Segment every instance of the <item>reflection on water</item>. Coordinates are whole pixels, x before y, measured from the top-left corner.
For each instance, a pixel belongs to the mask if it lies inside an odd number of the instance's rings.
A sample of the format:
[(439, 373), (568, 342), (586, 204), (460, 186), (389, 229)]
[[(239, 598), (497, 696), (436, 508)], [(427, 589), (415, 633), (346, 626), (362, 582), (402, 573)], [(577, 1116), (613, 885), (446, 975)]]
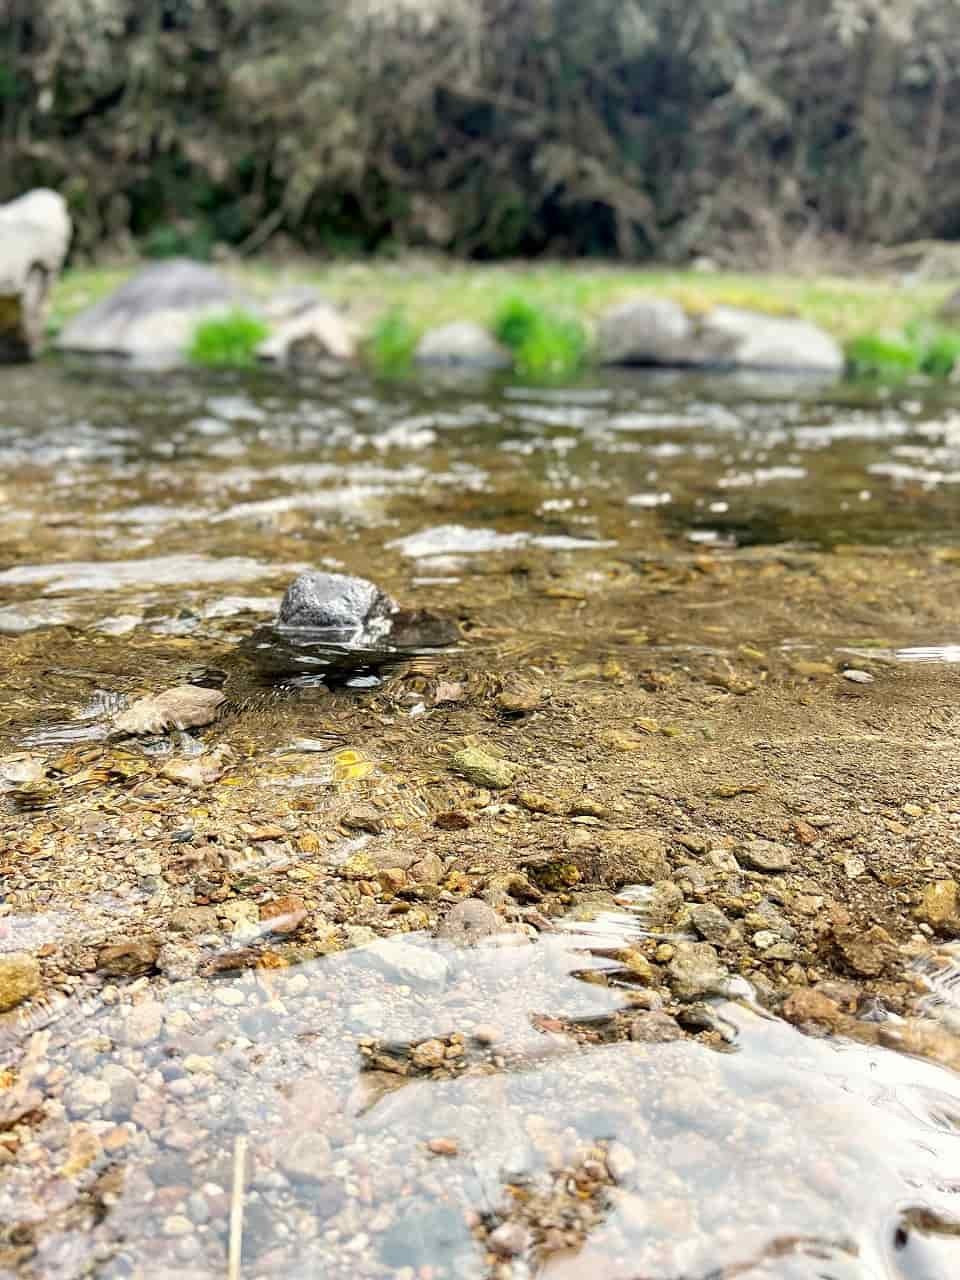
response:
[(40, 1276), (219, 1276), (225, 1273), (237, 1152), (242, 1156), (243, 1274), (289, 1276), (594, 1277), (598, 1280), (659, 1280), (744, 1275), (796, 1280), (950, 1277), (959, 1263), (956, 1168), (960, 1159), (960, 1082), (949, 1071), (881, 1049), (812, 1039), (740, 1002), (718, 1001), (715, 1012), (732, 1033), (713, 1047), (679, 1040), (680, 1030), (647, 993), (618, 978), (624, 967), (611, 955), (636, 935), (637, 922), (624, 911), (607, 913), (600, 930), (569, 927), (534, 942), (523, 932), (502, 934), (468, 950), (413, 934), (300, 965), (276, 967), (270, 951), (225, 953), (204, 943), (196, 976), (79, 990), (72, 1001), (7, 1023), (3, 1124), (12, 1141), (0, 1191), (5, 1266)]

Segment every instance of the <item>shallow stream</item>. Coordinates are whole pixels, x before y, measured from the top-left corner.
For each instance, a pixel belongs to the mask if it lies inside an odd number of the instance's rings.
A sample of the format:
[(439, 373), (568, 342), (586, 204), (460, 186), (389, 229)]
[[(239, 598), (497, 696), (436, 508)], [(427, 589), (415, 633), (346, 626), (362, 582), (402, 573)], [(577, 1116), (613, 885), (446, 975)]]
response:
[[(937, 683), (950, 680), (960, 643), (946, 608), (878, 607), (869, 578), (843, 611), (781, 607), (766, 572), (820, 575), (856, 547), (867, 563), (916, 552), (948, 567), (960, 554), (960, 394), (911, 391), (891, 397), (797, 383), (627, 375), (566, 390), (460, 378), (408, 384), (106, 373), (48, 365), (0, 374), (0, 755), (49, 771), (34, 806), (7, 778), (7, 872), (17, 881), (0, 914), (0, 952), (63, 953), (65, 979), (0, 1019), (0, 1277), (314, 1277), (416, 1280), (950, 1280), (960, 1274), (960, 1077), (946, 1066), (845, 1036), (807, 1035), (769, 1011), (748, 976), (732, 975), (675, 1022), (628, 961), (641, 943), (661, 948), (694, 935), (648, 920), (641, 885), (570, 894), (562, 914), (504, 913), (504, 931), (469, 947), (417, 927), (392, 935), (395, 904), (358, 897), (354, 920), (330, 912), (331, 955), (273, 949), (262, 919), (169, 874), (175, 851), (196, 848), (213, 804), (205, 792), (156, 793), (151, 768), (167, 754), (209, 754), (203, 734), (146, 741), (96, 774), (111, 714), (139, 694), (216, 672), (241, 717), (220, 736), (269, 796), (291, 796), (290, 822), (345, 782), (376, 798), (378, 734), (402, 754), (405, 726), (439, 714), (414, 677), (388, 715), (373, 688), (273, 690), (242, 655), (242, 641), (275, 613), (284, 586), (301, 567), (331, 567), (373, 578), (405, 603), (458, 618), (464, 679), (566, 667), (600, 683), (621, 667), (733, 670), (759, 652), (772, 680), (801, 658)], [(88, 957), (134, 922), (145, 928), (186, 903), (206, 912), (189, 939), (166, 935), (167, 963), (106, 976)], [(246, 830), (253, 849), (231, 892), (268, 900), (277, 866), (311, 884), (310, 848)], [(435, 748), (428, 737), (411, 748), (390, 800), (406, 824), (467, 803), (422, 774)], [(390, 829), (331, 830), (322, 858), (329, 872), (390, 845)], [(757, 576), (731, 606), (728, 584), (685, 585), (728, 564)], [(633, 610), (604, 593), (641, 574), (652, 604)], [(477, 821), (510, 822), (489, 794), (476, 800)], [(955, 1015), (948, 983), (930, 1004), (943, 1026)], [(108, 789), (98, 813), (69, 807), (97, 785)], [(49, 852), (70, 820), (71, 862)], [(485, 858), (464, 837), (463, 876)], [(899, 1021), (876, 1000), (856, 1016)], [(449, 877), (427, 905), (457, 899)]]

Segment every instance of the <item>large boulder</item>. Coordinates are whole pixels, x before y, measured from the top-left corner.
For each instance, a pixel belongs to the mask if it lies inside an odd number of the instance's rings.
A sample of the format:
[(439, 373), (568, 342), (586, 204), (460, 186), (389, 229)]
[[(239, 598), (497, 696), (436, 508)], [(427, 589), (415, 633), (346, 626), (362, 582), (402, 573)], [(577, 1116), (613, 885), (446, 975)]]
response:
[(423, 365), (484, 369), (504, 369), (512, 367), (513, 361), (509, 352), (499, 344), (488, 331), (476, 323), (465, 321), (450, 324), (430, 330), (421, 338), (415, 353), (416, 362)]
[(733, 307), (718, 306), (700, 317), (692, 317), (680, 306), (670, 300), (641, 296), (615, 306), (602, 315), (597, 324), (596, 345), (599, 361), (609, 364), (781, 371), (838, 375), (844, 368), (844, 354), (835, 339), (812, 323), (796, 318), (774, 316)]
[(64, 328), (57, 343), (61, 350), (89, 355), (119, 358), (143, 365), (173, 365), (184, 362), (198, 323), (240, 307), (251, 311), (256, 309), (238, 287), (212, 267), (186, 259), (169, 259), (152, 264), (134, 274), (112, 294), (75, 317)]
[(694, 324), (682, 307), (666, 298), (640, 297), (611, 308), (599, 319), (596, 335), (596, 351), (601, 364), (666, 365), (689, 363)]
[(52, 284), (61, 269), (69, 247), (72, 229), (65, 200), (53, 190), (38, 189), (0, 207), (0, 363), (31, 359), (39, 352), (44, 332), (45, 305)]
[(701, 348), (701, 363), (727, 365), (734, 368), (841, 374), (845, 363), (842, 349), (835, 339), (817, 326), (801, 319), (777, 317), (721, 305), (704, 315), (699, 327), (698, 342)]
[[(318, 299), (300, 308), (280, 314), (273, 332), (257, 349), (258, 359), (267, 364), (294, 366), (317, 365), (326, 361), (343, 362), (351, 360), (357, 351), (355, 337), (344, 315), (330, 304)], [(266, 314), (272, 318), (276, 308), (269, 307)]]

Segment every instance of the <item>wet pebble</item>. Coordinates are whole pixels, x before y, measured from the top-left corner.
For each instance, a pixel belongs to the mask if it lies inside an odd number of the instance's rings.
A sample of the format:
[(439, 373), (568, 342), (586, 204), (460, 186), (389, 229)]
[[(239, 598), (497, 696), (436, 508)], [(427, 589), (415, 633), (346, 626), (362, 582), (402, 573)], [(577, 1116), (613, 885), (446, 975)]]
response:
[(497, 934), (503, 929), (503, 921), (496, 911), (480, 899), (466, 899), (452, 907), (438, 929), (438, 936), (459, 945), (468, 945)]
[(727, 975), (726, 969), (720, 964), (715, 948), (707, 943), (677, 942), (674, 947), (674, 954), (669, 963), (669, 976), (671, 988), (678, 1000), (691, 1001), (719, 992), (722, 988)]
[(690, 906), (688, 910), (690, 922), (693, 928), (705, 941), (716, 944), (721, 944), (729, 938), (733, 926), (730, 920), (719, 907), (711, 903), (698, 903)]
[(792, 853), (785, 845), (765, 840), (752, 840), (741, 846), (737, 851), (736, 856), (741, 865), (755, 871), (774, 874), (787, 871), (792, 864)]
[(12, 1009), (29, 997), (37, 993), (40, 987), (40, 967), (36, 958), (25, 952), (15, 952), (0, 956), (0, 1011)]

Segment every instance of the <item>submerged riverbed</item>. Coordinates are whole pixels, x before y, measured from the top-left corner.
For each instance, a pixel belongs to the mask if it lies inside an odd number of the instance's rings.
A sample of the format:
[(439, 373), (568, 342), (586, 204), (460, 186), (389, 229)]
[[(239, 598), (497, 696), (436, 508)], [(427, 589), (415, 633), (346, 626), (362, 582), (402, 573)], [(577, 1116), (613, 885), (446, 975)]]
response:
[[(4, 371), (0, 384), (0, 839), (0, 1276), (287, 1276), (588, 1280), (948, 1280), (960, 1271), (960, 1015), (955, 998), (959, 829), (960, 395), (912, 390), (893, 396), (775, 381), (621, 375), (563, 390), (468, 378), (399, 383), (122, 374), (51, 366)], [(409, 651), (338, 682), (271, 677), (248, 642), (275, 614), (286, 583), (305, 566), (371, 577), (403, 605), (453, 622), (455, 643)], [(207, 728), (123, 738), (114, 719), (139, 698), (185, 685), (224, 692), (223, 714)]]

